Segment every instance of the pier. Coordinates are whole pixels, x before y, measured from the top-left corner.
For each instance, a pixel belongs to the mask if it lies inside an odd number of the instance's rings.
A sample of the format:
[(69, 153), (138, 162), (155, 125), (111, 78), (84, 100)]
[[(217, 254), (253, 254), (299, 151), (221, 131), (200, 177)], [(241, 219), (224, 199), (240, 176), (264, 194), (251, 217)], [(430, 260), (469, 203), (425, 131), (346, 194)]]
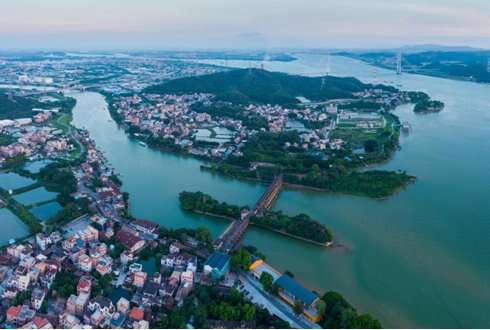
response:
[(215, 241), (214, 244), (215, 248), (228, 252), (233, 250), (237, 245), (246, 231), (250, 223), (250, 216), (260, 216), (271, 207), (273, 203), (277, 198), (283, 186), (283, 177), (282, 174), (277, 176), (257, 202), (254, 209), (252, 211), (245, 214), (239, 219), (234, 220)]

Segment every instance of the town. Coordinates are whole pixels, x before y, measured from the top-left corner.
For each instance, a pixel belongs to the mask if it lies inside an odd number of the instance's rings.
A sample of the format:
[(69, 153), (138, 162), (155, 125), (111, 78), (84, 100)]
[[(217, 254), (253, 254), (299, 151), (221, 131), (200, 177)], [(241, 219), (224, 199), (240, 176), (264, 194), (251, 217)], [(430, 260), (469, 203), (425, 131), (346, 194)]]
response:
[[(357, 100), (341, 100), (316, 104), (307, 101), (294, 108), (287, 108), (277, 105), (259, 105), (251, 104), (239, 107), (228, 112), (219, 110), (226, 107), (232, 108), (233, 104), (215, 104), (212, 94), (201, 93), (173, 95), (143, 94), (113, 96), (111, 105), (113, 110), (134, 135), (141, 140), (154, 141), (156, 145), (202, 157), (214, 159), (224, 159), (231, 155), (239, 157), (243, 155), (242, 150), (248, 139), (260, 132), (276, 133), (295, 130), (300, 132), (300, 141), (285, 141), (284, 148), (298, 148), (310, 153), (328, 155), (330, 150), (342, 149), (347, 141), (332, 134), (338, 128), (347, 128), (355, 130), (370, 130), (385, 129), (386, 121), (382, 114), (375, 112), (362, 113), (348, 109), (349, 105), (361, 102), (371, 102), (380, 108), (388, 110), (398, 105), (410, 101), (406, 93), (394, 94), (379, 89), (375, 89), (356, 94)], [(245, 113), (248, 118), (236, 118), (239, 112)]]
[[(147, 328), (164, 322), (161, 311), (169, 311), (182, 307), (187, 297), (199, 286), (219, 288), (220, 294), (228, 295), (235, 290), (249, 296), (250, 301), (285, 323), (295, 327), (313, 326), (313, 322), (319, 320), (315, 305), (318, 297), (300, 285), (293, 279), (270, 268), (271, 275), (277, 284), (278, 296), (273, 296), (262, 289), (261, 279), (267, 265), (263, 260), (243, 248), (230, 254), (214, 249), (206, 229), (173, 234), (151, 221), (131, 218), (128, 214), (128, 202), (112, 169), (85, 131), (77, 130), (69, 136), (50, 127), (55, 118), (40, 120), (37, 114), (34, 121), (22, 120), (2, 121), (2, 135), (17, 136), (17, 140), (1, 148), (4, 165), (19, 155), (27, 156), (30, 161), (50, 160), (54, 163), (57, 159), (69, 157), (74, 145), (66, 142), (74, 138), (83, 149), (78, 162), (70, 164), (69, 168), (76, 179), (76, 190), (70, 194), (76, 205), (85, 204), (88, 212), (73, 219), (63, 219), (58, 223), (42, 222), (38, 232), (19, 242), (10, 241), (0, 255), (1, 296), (7, 304), (1, 309), (4, 325), (27, 328), (78, 328), (85, 326), (100, 328)], [(204, 320), (208, 324), (230, 326), (239, 320), (211, 319)], [(292, 310), (300, 303), (305, 316), (300, 316)], [(17, 198), (13, 189), (6, 192), (7, 198)], [(64, 146), (54, 148), (54, 141), (65, 141)], [(255, 317), (251, 314), (246, 325), (252, 325)], [(235, 254), (240, 254), (239, 262)]]

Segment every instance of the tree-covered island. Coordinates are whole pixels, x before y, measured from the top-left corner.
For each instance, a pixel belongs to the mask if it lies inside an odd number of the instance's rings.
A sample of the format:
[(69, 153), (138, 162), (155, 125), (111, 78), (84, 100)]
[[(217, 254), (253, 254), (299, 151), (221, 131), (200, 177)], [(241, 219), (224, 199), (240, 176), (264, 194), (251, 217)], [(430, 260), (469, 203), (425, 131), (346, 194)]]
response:
[[(251, 216), (250, 220), (253, 225), (269, 230), (288, 235), (289, 236), (324, 245), (331, 243), (333, 238), (332, 232), (324, 225), (304, 214), (300, 214), (295, 216), (290, 216), (278, 211), (268, 211), (261, 216)], [(224, 202), (220, 202), (211, 196), (201, 192), (192, 192), (182, 191), (179, 196), (182, 209), (186, 211), (199, 213), (207, 215), (220, 217), (232, 220), (240, 218), (241, 211), (247, 207), (239, 207), (235, 205), (231, 205)]]
[(405, 92), (390, 86), (366, 84), (354, 78), (297, 76), (256, 69), (238, 69), (191, 77), (169, 80), (161, 84), (151, 86), (136, 94), (106, 95), (113, 118), (126, 127), (131, 135), (152, 147), (168, 151), (192, 155), (209, 161), (202, 168), (213, 172), (238, 178), (267, 182), (277, 175), (283, 173), (286, 185), (296, 188), (305, 188), (377, 198), (386, 198), (414, 181), (414, 177), (402, 171), (365, 170), (369, 166), (388, 161), (399, 148), (400, 120), (391, 111), (401, 104), (412, 103), (419, 109), (433, 109), (440, 105), (423, 92)]

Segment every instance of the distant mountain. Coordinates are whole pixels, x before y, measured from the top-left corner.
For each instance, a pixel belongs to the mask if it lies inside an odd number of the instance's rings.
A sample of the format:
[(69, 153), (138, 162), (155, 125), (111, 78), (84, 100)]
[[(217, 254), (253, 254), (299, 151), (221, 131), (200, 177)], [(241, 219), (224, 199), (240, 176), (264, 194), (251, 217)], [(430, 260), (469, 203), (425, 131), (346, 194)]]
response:
[(431, 52), (478, 52), (485, 51), (485, 49), (472, 47), (468, 46), (449, 46), (441, 45), (425, 44), (420, 45), (407, 45), (399, 47), (393, 48), (366, 48), (344, 49), (333, 49), (326, 51), (326, 50), (314, 52), (312, 53), (326, 53), (342, 55), (343, 54), (356, 54), (379, 53), (397, 53), (401, 51), (404, 54), (416, 53)]
[(449, 46), (443, 45), (425, 44), (423, 45), (411, 45), (403, 46), (393, 50), (397, 51), (401, 51), (405, 53), (433, 52), (466, 52), (481, 51), (485, 49), (480, 48), (476, 48), (468, 46)]
[[(249, 103), (294, 104), (299, 102), (297, 97), (301, 96), (313, 101), (322, 101), (330, 99), (351, 97), (353, 93), (365, 90), (372, 85), (362, 83), (354, 78), (344, 78), (328, 76), (323, 77), (308, 77), (268, 71), (259, 69), (240, 69), (199, 76), (183, 78), (169, 81), (159, 85), (148, 87), (143, 91), (148, 93), (165, 94), (209, 93), (215, 95), (218, 100), (245, 104)], [(383, 85), (381, 88), (394, 89)]]

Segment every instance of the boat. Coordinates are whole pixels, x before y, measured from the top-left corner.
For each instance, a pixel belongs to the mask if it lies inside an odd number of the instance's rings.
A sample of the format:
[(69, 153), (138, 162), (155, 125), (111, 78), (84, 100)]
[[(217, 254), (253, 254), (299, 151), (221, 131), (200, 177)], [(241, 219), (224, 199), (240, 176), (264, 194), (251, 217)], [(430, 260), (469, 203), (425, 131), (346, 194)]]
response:
[(138, 141), (139, 144), (144, 147), (147, 147), (147, 144), (146, 143), (142, 141)]
[(402, 124), (402, 131), (406, 133), (410, 133), (412, 129), (411, 124), (409, 122), (405, 121)]

